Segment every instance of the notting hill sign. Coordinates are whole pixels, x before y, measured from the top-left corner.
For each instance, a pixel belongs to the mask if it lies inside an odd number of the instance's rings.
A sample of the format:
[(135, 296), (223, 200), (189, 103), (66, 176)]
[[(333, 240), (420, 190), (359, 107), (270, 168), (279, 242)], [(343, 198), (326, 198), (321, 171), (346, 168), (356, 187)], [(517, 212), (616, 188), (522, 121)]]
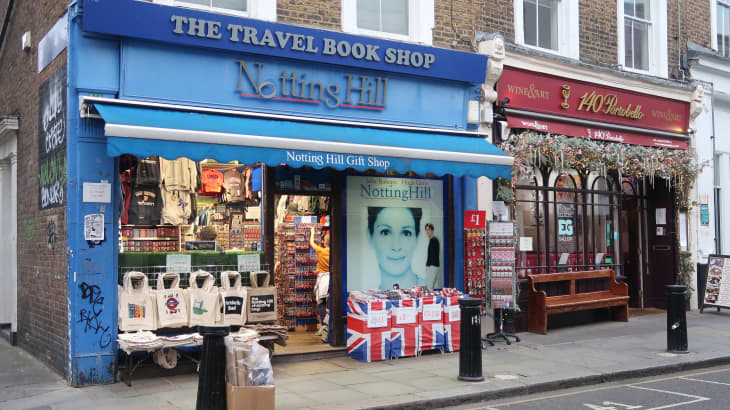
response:
[(192, 46), (354, 67), (359, 69), (374, 70), (478, 84), (484, 82), (486, 70), (487, 56), (483, 55), (415, 44), (276, 23), (168, 6), (133, 0), (84, 0), (83, 30), (94, 33)]

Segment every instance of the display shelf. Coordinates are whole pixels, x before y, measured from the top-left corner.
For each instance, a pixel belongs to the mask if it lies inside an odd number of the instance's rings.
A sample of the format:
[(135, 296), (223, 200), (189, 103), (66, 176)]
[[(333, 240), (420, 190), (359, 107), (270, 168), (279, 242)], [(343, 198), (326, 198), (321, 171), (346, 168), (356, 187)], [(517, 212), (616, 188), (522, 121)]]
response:
[(164, 225), (155, 226), (143, 225), (122, 225), (121, 232), (121, 252), (169, 252), (180, 251), (181, 241), (180, 234), (180, 230), (178, 226)]
[(486, 250), (485, 229), (465, 229), (464, 235), (465, 267), (466, 281), (465, 285), (466, 293), (473, 297), (486, 299), (487, 291), (486, 260)]
[(516, 282), (515, 279), (515, 255), (514, 222), (490, 222), (488, 226), (487, 243), (487, 252), (489, 271), (489, 304), (492, 309), (501, 309), (512, 306), (515, 301)]

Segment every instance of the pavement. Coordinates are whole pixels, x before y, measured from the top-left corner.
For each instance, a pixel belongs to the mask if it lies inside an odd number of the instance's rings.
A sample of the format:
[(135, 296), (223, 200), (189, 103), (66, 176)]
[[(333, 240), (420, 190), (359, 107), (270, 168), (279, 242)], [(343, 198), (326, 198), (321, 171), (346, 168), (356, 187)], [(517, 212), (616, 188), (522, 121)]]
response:
[[(520, 333), (521, 342), (508, 345), (501, 343), (482, 352), (484, 382), (458, 381), (459, 354), (425, 354), (421, 357), (366, 363), (343, 357), (306, 361), (288, 361), (274, 365), (277, 409), (435, 408), (541, 392), (718, 365), (730, 363), (730, 311), (713, 312), (687, 312), (689, 354), (667, 353), (666, 313), (633, 316), (628, 323), (607, 321), (549, 329), (547, 335)], [(50, 408), (55, 409), (191, 409), (195, 407), (198, 377), (196, 373), (164, 377), (135, 378), (131, 388), (122, 383), (82, 388), (69, 387), (64, 380), (22, 350), (0, 340), (0, 409)]]

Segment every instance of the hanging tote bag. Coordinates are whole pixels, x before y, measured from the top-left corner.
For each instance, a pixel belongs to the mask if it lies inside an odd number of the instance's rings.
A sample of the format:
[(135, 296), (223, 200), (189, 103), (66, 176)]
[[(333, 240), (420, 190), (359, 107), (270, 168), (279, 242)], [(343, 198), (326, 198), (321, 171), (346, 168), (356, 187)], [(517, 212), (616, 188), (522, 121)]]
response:
[[(144, 273), (136, 271), (130, 271), (123, 274), (123, 285), (118, 287), (119, 292), (118, 297), (118, 326), (120, 331), (156, 330), (154, 301), (150, 292), (147, 277)], [(135, 288), (133, 281), (137, 281), (141, 284)]]
[[(189, 281), (190, 285), (186, 292), (186, 303), (188, 307), (189, 326), (208, 325), (214, 325), (218, 311), (219, 290), (215, 285), (215, 278), (208, 272), (199, 270), (191, 273)], [(198, 278), (204, 278), (203, 287), (198, 287)]]
[[(233, 271), (223, 271), (221, 274), (221, 284), (219, 302), (220, 306), (218, 324), (243, 326), (246, 322), (246, 305), (246, 291), (241, 285), (241, 277), (239, 272)], [(233, 278), (233, 285), (231, 285), (231, 278)]]
[[(269, 286), (270, 276), (269, 272), (265, 271), (255, 271), (250, 273), (250, 277), (251, 287), (246, 287), (247, 299), (247, 322), (250, 323), (277, 321), (277, 293), (275, 287)], [(259, 288), (258, 283), (258, 277), (264, 277), (263, 285)]]
[[(157, 278), (156, 301), (158, 324), (158, 328), (162, 328), (166, 327), (170, 328), (187, 326), (188, 322), (188, 312), (184, 295), (183, 290), (179, 287), (180, 277), (178, 273), (159, 273)], [(164, 279), (173, 279), (169, 288), (165, 287)]]

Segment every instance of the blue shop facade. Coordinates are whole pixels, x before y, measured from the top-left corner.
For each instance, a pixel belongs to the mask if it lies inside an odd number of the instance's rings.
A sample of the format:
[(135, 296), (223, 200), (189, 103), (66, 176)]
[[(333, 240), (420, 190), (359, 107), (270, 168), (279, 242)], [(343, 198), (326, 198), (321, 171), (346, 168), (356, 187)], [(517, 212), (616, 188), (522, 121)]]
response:
[[(487, 141), (468, 120), (468, 110), (479, 103), (479, 87), (485, 78), (487, 56), (476, 54), (128, 0), (85, 0), (71, 4), (68, 15), (67, 83), (66, 204), (69, 280), (69, 354), (71, 383), (75, 386), (114, 382), (118, 353), (117, 339), (119, 315), (129, 313), (118, 307), (118, 290), (125, 270), (142, 270), (152, 279), (158, 270), (170, 270), (170, 255), (192, 255), (179, 271), (201, 269), (217, 273), (258, 255), (256, 268), (269, 271), (274, 287), (282, 286), (281, 271), (291, 267), (293, 276), (314, 268), (313, 256), (288, 263), (284, 251), (306, 247), (313, 227), (319, 242), (330, 236), (329, 345), (342, 346), (345, 342), (345, 304), (348, 291), (393, 286), (395, 265), (407, 263), (409, 275), (398, 285), (464, 288), (464, 210), (476, 209), (477, 177), (510, 177), (511, 158)], [(182, 158), (195, 165), (202, 182), (187, 188), (193, 214), (185, 214), (180, 224), (130, 215), (126, 198), (136, 201), (137, 187), (125, 172), (150, 158), (162, 158), (169, 168)], [(238, 201), (221, 199), (214, 182), (209, 190), (205, 178), (238, 173), (246, 192)], [(431, 276), (424, 277), (428, 239), (423, 231), (427, 223), (434, 227), (440, 243), (439, 266)], [(316, 319), (293, 312), (288, 325), (297, 331), (311, 331)], [(384, 208), (391, 214), (391, 232), (374, 229)], [(403, 233), (408, 225), (408, 245), (384, 243), (384, 237)], [(411, 247), (406, 254), (388, 254), (398, 246)], [(286, 309), (286, 294), (279, 293), (278, 309)], [(196, 253), (195, 246), (212, 246), (209, 251)], [(215, 239), (201, 237), (202, 231), (215, 232)], [(312, 284), (304, 274), (302, 289)]]

